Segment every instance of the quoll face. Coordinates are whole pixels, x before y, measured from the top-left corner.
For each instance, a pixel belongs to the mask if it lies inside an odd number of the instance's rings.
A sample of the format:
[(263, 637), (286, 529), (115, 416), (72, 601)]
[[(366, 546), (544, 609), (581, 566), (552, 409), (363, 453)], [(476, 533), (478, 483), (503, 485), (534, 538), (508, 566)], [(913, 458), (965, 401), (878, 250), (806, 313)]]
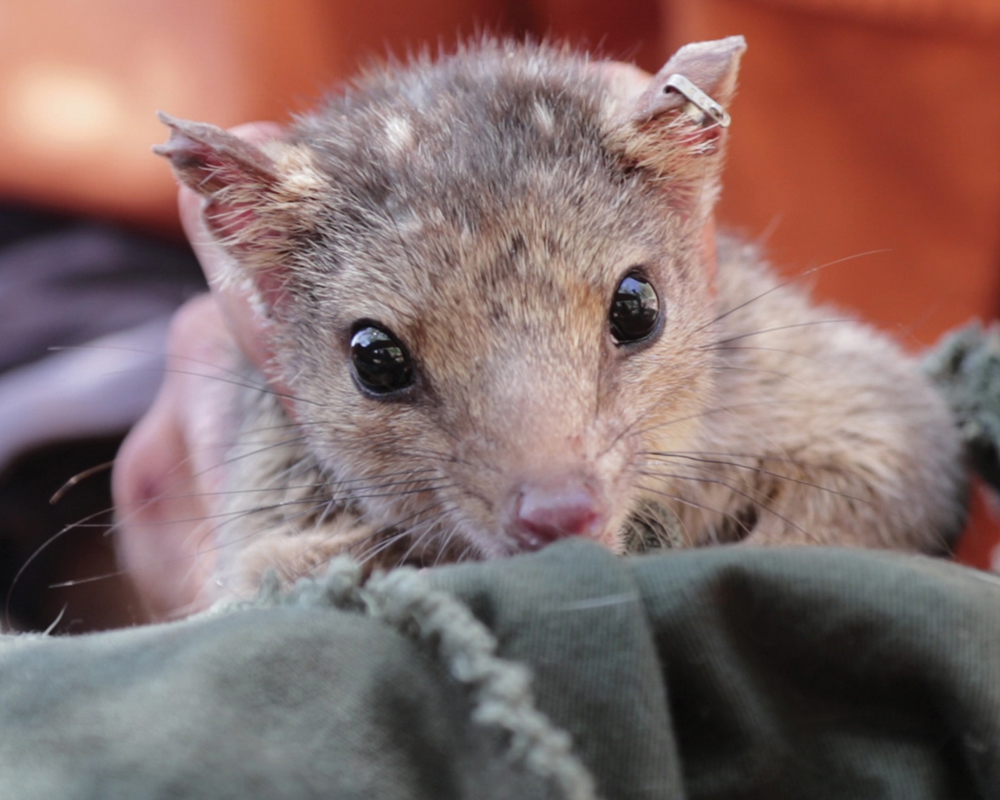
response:
[[(583, 159), (576, 148), (545, 151), (546, 127), (530, 119), (517, 129), (519, 141), (479, 131), (495, 150), (478, 153), (485, 162), (513, 163), (509, 150), (534, 150), (533, 159), (490, 178), (490, 188), (472, 186), (464, 171), (423, 173), (398, 153), (384, 174), (364, 177), (385, 186), (363, 221), (349, 218), (357, 203), (343, 183), (323, 205), (323, 228), (337, 233), (311, 241), (296, 257), (307, 263), (297, 294), (310, 300), (299, 323), (301, 337), (320, 329), (327, 344), (296, 369), (295, 392), (310, 400), (299, 407), (317, 451), (337, 478), (381, 480), (393, 475), (408, 492), (358, 501), (367, 515), (385, 526), (434, 519), (433, 525), (489, 556), (534, 548), (564, 535), (589, 535), (617, 548), (621, 526), (640, 493), (640, 452), (683, 444), (710, 388), (704, 347), (712, 336), (712, 302), (696, 244), (686, 239), (666, 192), (607, 151), (595, 134), (578, 145), (596, 151)], [(306, 142), (320, 151), (314, 162), (320, 170), (334, 144)], [(336, 419), (328, 423), (326, 407), (336, 408)], [(413, 159), (420, 159), (419, 142), (412, 143)], [(350, 226), (349, 242), (339, 233)]]
[(671, 89), (668, 76), (687, 71), (723, 104), (733, 95), (741, 38), (684, 48), (657, 77), (622, 80), (622, 69), (554, 46), (485, 42), (446, 58), (371, 74), (295, 124), (286, 140), (253, 149), (208, 126), (174, 122), (174, 139), (160, 151), (171, 157), (181, 178), (207, 196), (206, 218), (258, 292), (285, 383), (297, 399), (289, 409), (335, 487), (384, 487), (386, 491), (349, 491), (349, 505), (375, 528), (409, 528), (419, 540), (449, 543), (481, 557), (534, 549), (562, 536), (587, 535), (621, 550), (621, 527), (648, 489), (645, 455), (689, 443), (712, 390), (709, 343), (714, 320), (713, 256), (704, 243), (721, 159), (723, 129)]

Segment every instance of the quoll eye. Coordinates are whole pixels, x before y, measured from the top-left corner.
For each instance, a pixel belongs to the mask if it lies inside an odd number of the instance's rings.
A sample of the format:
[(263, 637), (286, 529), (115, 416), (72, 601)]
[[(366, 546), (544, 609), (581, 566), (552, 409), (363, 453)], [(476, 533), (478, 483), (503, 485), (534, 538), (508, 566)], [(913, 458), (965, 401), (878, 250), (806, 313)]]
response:
[(609, 318), (611, 333), (618, 344), (626, 344), (638, 342), (648, 337), (656, 330), (660, 316), (659, 300), (653, 286), (638, 272), (633, 271), (624, 277), (618, 286), (610, 307)]
[(351, 356), (355, 374), (359, 383), (366, 389), (376, 394), (385, 395), (405, 388), (413, 382), (413, 367), (409, 356), (402, 344), (389, 332), (374, 325), (363, 325), (353, 335), (351, 341)]

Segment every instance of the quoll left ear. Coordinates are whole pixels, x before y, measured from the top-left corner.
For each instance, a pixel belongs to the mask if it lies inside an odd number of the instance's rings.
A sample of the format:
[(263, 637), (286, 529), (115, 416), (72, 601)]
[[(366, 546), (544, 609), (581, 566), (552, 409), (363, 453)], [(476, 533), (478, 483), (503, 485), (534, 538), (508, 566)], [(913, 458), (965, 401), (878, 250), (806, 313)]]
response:
[(648, 170), (682, 198), (700, 199), (701, 211), (710, 211), (715, 198), (729, 121), (728, 108), (735, 93), (740, 60), (747, 46), (742, 36), (733, 36), (725, 39), (690, 44), (680, 49), (650, 81), (646, 89), (619, 112), (611, 137), (611, 145), (631, 164)]

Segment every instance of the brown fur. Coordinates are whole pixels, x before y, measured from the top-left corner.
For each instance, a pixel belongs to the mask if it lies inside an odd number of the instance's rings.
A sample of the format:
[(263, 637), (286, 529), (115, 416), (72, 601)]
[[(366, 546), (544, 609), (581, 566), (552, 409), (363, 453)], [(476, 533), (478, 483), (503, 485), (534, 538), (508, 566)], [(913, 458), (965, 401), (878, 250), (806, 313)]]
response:
[[(272, 326), (278, 370), (294, 397), (295, 427), (272, 394), (241, 389), (236, 404), (240, 430), (228, 466), (232, 496), (233, 521), (222, 526), (224, 571), (240, 589), (253, 585), (268, 566), (291, 578), (346, 550), (380, 563), (502, 556), (520, 549), (503, 524), (519, 484), (552, 474), (581, 476), (609, 510), (601, 541), (620, 551), (636, 509), (653, 506), (677, 521), (687, 545), (723, 541), (836, 543), (935, 550), (962, 520), (959, 444), (945, 406), (900, 349), (874, 331), (810, 304), (795, 287), (778, 285), (751, 247), (722, 237), (716, 275), (702, 237), (717, 191), (726, 131), (706, 125), (689, 103), (661, 89), (670, 72), (682, 71), (725, 106), (734, 94), (741, 39), (684, 47), (636, 98), (611, 91), (611, 71), (561, 48), (486, 42), (444, 59), (371, 74), (293, 127), (289, 141), (259, 149), (233, 144), (221, 130), (170, 120), (175, 136), (160, 151), (171, 157), (180, 177), (209, 198), (207, 220), (236, 259), (236, 280), (251, 280)], [(358, 320), (374, 320), (397, 335), (416, 361), (416, 384), (400, 397), (381, 401), (362, 394), (351, 377), (349, 339)], [(662, 332), (647, 343), (621, 348), (609, 336), (608, 307), (619, 280), (641, 264), (666, 312)]]

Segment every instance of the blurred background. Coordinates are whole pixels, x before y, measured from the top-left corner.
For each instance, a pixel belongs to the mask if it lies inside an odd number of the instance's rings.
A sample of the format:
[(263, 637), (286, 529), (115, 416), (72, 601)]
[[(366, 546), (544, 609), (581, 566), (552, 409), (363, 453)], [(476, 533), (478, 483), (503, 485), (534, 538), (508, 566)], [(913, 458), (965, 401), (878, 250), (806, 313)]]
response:
[[(142, 616), (114, 566), (107, 529), (110, 500), (106, 468), (124, 433), (152, 399), (159, 381), (163, 332), (172, 309), (203, 288), (198, 268), (180, 238), (171, 172), (148, 148), (166, 137), (155, 110), (226, 126), (301, 112), (372, 58), (443, 46), (479, 32), (559, 37), (655, 72), (678, 45), (742, 33), (750, 44), (741, 75), (720, 217), (725, 224), (764, 244), (772, 260), (790, 276), (830, 263), (809, 278), (818, 296), (846, 307), (894, 334), (916, 352), (969, 318), (995, 319), (1000, 303), (1000, 2), (996, 0), (551, 0), (13, 0), (0, 0), (0, 590), (9, 618), (22, 628), (80, 631), (131, 623)], [(957, 548), (958, 559), (981, 568), (1000, 567), (990, 496), (977, 492), (972, 524)], [(95, 467), (52, 504), (48, 500), (68, 479)]]

